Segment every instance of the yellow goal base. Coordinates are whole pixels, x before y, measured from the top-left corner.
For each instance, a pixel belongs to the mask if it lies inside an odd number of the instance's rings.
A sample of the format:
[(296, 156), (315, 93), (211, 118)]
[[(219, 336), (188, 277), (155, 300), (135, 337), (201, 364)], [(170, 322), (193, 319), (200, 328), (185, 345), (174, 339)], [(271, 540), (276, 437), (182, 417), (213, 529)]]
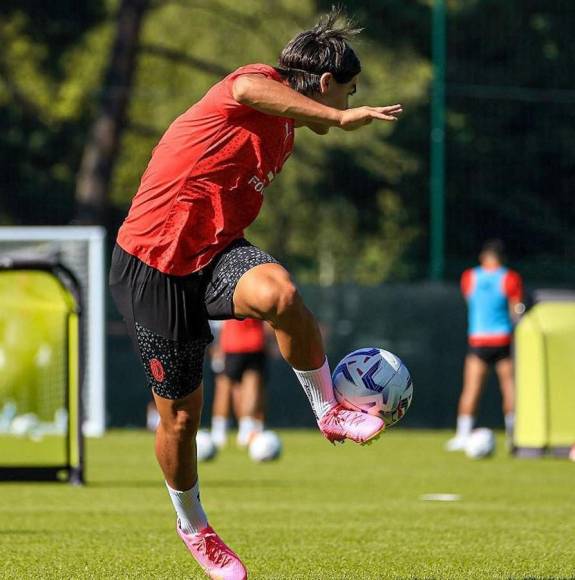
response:
[(514, 446), (519, 457), (540, 456), (546, 454), (567, 456), (575, 443), (575, 301), (539, 302), (522, 318), (515, 331), (515, 360), (516, 406)]

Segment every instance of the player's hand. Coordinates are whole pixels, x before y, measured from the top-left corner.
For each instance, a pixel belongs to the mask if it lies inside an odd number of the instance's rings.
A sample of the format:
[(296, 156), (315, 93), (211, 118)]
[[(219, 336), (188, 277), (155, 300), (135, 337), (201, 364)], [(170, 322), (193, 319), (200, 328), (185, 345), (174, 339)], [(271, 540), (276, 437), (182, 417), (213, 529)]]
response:
[(393, 122), (397, 120), (397, 117), (403, 112), (402, 105), (397, 104), (392, 106), (380, 107), (372, 107), (366, 106), (348, 109), (341, 112), (339, 127), (347, 131), (352, 131), (370, 123), (375, 120), (380, 120)]

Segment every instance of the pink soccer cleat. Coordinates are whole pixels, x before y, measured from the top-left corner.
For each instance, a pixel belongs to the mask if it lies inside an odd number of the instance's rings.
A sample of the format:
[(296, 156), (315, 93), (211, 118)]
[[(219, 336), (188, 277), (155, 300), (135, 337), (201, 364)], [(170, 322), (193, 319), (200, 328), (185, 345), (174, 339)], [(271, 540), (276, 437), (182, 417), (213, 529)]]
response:
[(349, 439), (355, 442), (363, 445), (372, 441), (381, 434), (385, 427), (384, 421), (379, 417), (360, 412), (347, 409), (339, 404), (329, 410), (318, 422), (319, 427), (324, 436), (332, 443), (343, 441)]
[(192, 555), (209, 577), (213, 580), (247, 580), (247, 570), (239, 558), (222, 540), (209, 525), (196, 534), (187, 534), (181, 530), (178, 521), (177, 530), (178, 534), (181, 538)]

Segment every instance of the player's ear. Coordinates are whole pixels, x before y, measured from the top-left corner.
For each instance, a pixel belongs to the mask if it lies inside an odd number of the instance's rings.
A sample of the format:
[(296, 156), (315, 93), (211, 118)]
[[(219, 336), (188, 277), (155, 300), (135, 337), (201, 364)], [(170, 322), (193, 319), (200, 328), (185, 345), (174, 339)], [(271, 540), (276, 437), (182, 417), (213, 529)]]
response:
[(327, 93), (328, 92), (330, 87), (333, 82), (333, 76), (332, 74), (328, 72), (329, 73), (323, 73), (320, 78), (320, 91), (322, 95)]

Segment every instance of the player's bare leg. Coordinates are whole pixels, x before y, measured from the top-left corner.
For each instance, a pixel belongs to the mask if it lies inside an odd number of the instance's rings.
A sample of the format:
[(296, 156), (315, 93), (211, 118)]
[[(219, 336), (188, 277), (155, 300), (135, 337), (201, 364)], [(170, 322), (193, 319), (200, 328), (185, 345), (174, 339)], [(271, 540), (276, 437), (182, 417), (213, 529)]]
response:
[(498, 379), (503, 401), (503, 411), (504, 415), (514, 412), (514, 406), (515, 402), (514, 397), (514, 387), (513, 364), (512, 359), (508, 357), (500, 360), (496, 363), (495, 368)]
[(200, 503), (195, 439), (199, 425), (203, 399), (203, 391), (201, 386), (187, 396), (177, 400), (165, 399), (154, 394), (154, 398), (160, 415), (160, 423), (156, 432), (156, 456), (164, 475), (170, 495), (178, 516), (177, 532), (195, 559), (211, 578), (220, 578), (228, 580), (245, 580), (247, 573), (239, 558), (221, 539), (208, 524), (207, 517)]
[(259, 416), (260, 402), (262, 395), (264, 379), (261, 372), (254, 369), (248, 369), (243, 373), (242, 380), (239, 386), (240, 397), (239, 426), (239, 430), (237, 440), (238, 445), (242, 447), (248, 446), (255, 434), (263, 431), (263, 424)]
[(156, 442), (155, 449), (157, 459), (164, 474), (166, 482), (171, 488), (179, 490), (187, 490), (194, 486), (197, 480), (197, 467), (195, 439), (199, 425), (203, 399), (203, 390), (201, 386), (184, 398), (176, 400), (166, 399), (154, 394), (154, 398), (160, 417), (160, 423), (156, 432)]
[(446, 449), (449, 451), (457, 451), (463, 449), (466, 441), (473, 428), (474, 419), (478, 408), (479, 401), (488, 372), (489, 368), (488, 364), (474, 354), (467, 354), (464, 366), (464, 383), (458, 406), (457, 428), (456, 435), (446, 443)]
[(497, 362), (495, 368), (502, 396), (503, 414), (504, 414), (506, 435), (508, 447), (511, 448), (513, 435), (514, 423), (515, 392), (514, 385), (513, 362), (509, 356)]
[(246, 416), (255, 417), (261, 408), (261, 402), (263, 387), (263, 377), (261, 372), (253, 369), (249, 369), (244, 372), (240, 388), (241, 390), (241, 397), (240, 401), (241, 409), (241, 416)]
[(364, 443), (376, 437), (384, 428), (384, 423), (380, 418), (354, 411), (349, 411), (337, 404), (334, 395), (330, 372), (319, 327), (312, 313), (308, 310), (286, 270), (278, 264), (269, 263), (256, 266), (245, 273), (236, 286), (233, 299), (236, 316), (258, 318), (267, 321), (274, 330), (280, 351), (285, 360), (292, 366), (307, 395), (318, 422), (321, 432), (331, 441), (342, 441), (347, 438), (359, 443)]
[(227, 433), (228, 425), (231, 409), (232, 387), (230, 379), (223, 373), (218, 373), (215, 377), (214, 397), (212, 409), (212, 423), (211, 434), (214, 444), (219, 448), (225, 447), (227, 439)]
[(458, 409), (458, 415), (468, 415), (475, 416), (481, 395), (489, 369), (488, 364), (474, 354), (468, 354), (465, 361), (463, 390), (460, 399)]
[(257, 266), (247, 271), (240, 279), (233, 294), (234, 311), (236, 316), (258, 318), (268, 321), (274, 330), (280, 351), (285, 360), (293, 367), (302, 370), (318, 369), (326, 359), (322, 339), (316, 320), (304, 304), (287, 271), (278, 264), (269, 263)]

